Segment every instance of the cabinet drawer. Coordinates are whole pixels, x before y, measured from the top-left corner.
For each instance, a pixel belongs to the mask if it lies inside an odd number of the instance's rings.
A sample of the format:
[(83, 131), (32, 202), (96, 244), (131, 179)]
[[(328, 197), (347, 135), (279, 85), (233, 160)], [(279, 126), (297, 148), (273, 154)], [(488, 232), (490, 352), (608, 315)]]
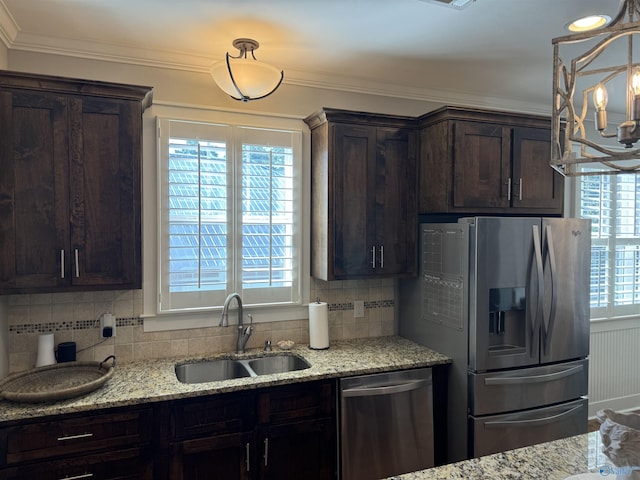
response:
[(197, 400), (189, 400), (178, 403), (172, 407), (171, 413), (172, 421), (172, 437), (177, 440), (212, 434), (221, 434), (229, 432), (236, 432), (245, 430), (253, 421), (254, 416), (253, 397), (243, 394), (226, 394)]
[(2, 435), (6, 440), (6, 456), (3, 460), (8, 465), (24, 462), (73, 454), (78, 454), (142, 444), (150, 440), (152, 412), (151, 408), (117, 413), (101, 414), (19, 425), (7, 428)]
[(63, 460), (48, 461), (26, 466), (10, 468), (0, 470), (0, 480), (36, 479), (41, 480), (83, 479), (100, 480), (123, 480), (127, 479), (148, 480), (153, 479), (153, 459), (151, 450), (133, 449), (110, 452), (106, 452)]
[(259, 394), (259, 423), (263, 424), (268, 423), (295, 420), (320, 418), (332, 415), (335, 405), (334, 382), (311, 382), (278, 387)]

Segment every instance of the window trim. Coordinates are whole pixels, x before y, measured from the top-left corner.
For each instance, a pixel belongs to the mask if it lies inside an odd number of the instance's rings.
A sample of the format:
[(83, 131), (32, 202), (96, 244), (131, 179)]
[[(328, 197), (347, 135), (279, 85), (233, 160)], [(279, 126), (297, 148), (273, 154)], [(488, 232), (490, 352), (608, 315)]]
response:
[(218, 326), (220, 306), (194, 309), (187, 312), (157, 312), (157, 303), (159, 284), (157, 279), (160, 256), (158, 249), (158, 239), (161, 214), (158, 203), (161, 178), (159, 170), (159, 161), (160, 143), (157, 133), (158, 117), (192, 122), (222, 123), (257, 128), (296, 130), (301, 132), (301, 189), (300, 196), (302, 201), (301, 222), (300, 280), (301, 300), (300, 305), (275, 305), (255, 307), (247, 306), (247, 310), (253, 314), (255, 323), (307, 319), (310, 291), (310, 169), (310, 136), (302, 117), (295, 117), (251, 112), (251, 113), (158, 102), (147, 109), (143, 117), (143, 241), (143, 318), (145, 331), (160, 331)]
[[(590, 308), (590, 320), (592, 324), (608, 322), (617, 322), (640, 318), (640, 314), (633, 312), (638, 309), (638, 304), (632, 305), (621, 305), (617, 307), (614, 305), (603, 307)], [(570, 208), (568, 209), (571, 216), (580, 217), (581, 191), (581, 186), (582, 176), (565, 177), (566, 189), (571, 192)]]

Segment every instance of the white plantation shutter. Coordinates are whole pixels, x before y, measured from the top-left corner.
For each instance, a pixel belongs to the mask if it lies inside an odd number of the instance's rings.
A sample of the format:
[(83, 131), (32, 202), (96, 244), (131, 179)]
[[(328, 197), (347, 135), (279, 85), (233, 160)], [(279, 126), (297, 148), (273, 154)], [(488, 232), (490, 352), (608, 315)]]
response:
[(618, 175), (599, 175), (579, 177), (579, 213), (581, 217), (592, 219), (591, 290), (590, 295), (591, 314), (592, 318), (605, 318), (638, 314), (640, 302), (640, 176), (633, 174), (622, 174)]
[(296, 304), (300, 302), (300, 210), (296, 201), (300, 188), (301, 132), (159, 119), (160, 128), (159, 249), (159, 312), (181, 311), (220, 306), (230, 292), (240, 292), (246, 305)]

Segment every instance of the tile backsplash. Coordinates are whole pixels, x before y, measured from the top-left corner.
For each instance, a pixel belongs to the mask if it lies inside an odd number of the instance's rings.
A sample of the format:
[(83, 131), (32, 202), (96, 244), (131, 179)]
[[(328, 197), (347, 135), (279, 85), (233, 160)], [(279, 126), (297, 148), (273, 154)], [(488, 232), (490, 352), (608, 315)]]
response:
[[(110, 355), (115, 355), (119, 363), (138, 360), (189, 355), (206, 355), (234, 351), (236, 338), (235, 330), (223, 327), (213, 327), (156, 332), (144, 332), (142, 313), (142, 290), (116, 291), (46, 294), (12, 295), (5, 299), (8, 330), (9, 372), (16, 372), (32, 368), (35, 364), (39, 334), (54, 333), (55, 344), (72, 341), (77, 343), (77, 360), (102, 360)], [(329, 341), (345, 339), (391, 335), (394, 331), (394, 294), (395, 284), (393, 280), (368, 280), (325, 282), (311, 279), (311, 298), (326, 301), (329, 305)], [(307, 318), (298, 320), (254, 324), (254, 332), (246, 348), (260, 348), (268, 338), (275, 344), (279, 340), (290, 339), (300, 343), (309, 343), (308, 322)], [(107, 312), (114, 314), (116, 321), (116, 336), (104, 340), (100, 335), (100, 315)], [(354, 318), (354, 300), (364, 300), (364, 317)]]

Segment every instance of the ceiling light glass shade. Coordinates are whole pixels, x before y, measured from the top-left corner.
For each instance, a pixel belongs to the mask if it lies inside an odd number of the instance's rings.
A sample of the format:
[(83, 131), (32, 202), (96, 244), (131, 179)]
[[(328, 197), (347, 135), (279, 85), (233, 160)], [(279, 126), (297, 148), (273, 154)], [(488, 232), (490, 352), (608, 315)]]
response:
[[(210, 72), (217, 85), (226, 93), (236, 100), (245, 101), (260, 99), (272, 94), (279, 87), (283, 80), (284, 72), (267, 63), (258, 61), (255, 57), (254, 52), (258, 47), (258, 43), (250, 39), (236, 39), (233, 44), (241, 53), (235, 57), (227, 53), (225, 59), (213, 65)], [(248, 53), (252, 54), (251, 58), (247, 57)]]
[(568, 176), (640, 172), (640, 73), (638, 69), (640, 62), (640, 0), (624, 0), (616, 17), (607, 27), (553, 39), (553, 61), (552, 150), (551, 166), (564, 175)]
[(608, 16), (604, 15), (592, 15), (575, 20), (566, 27), (571, 31), (574, 32), (581, 32), (593, 30), (601, 27), (608, 23), (612, 19)]
[(229, 65), (236, 85), (233, 83), (226, 60), (221, 61), (213, 65), (211, 69), (211, 74), (215, 82), (224, 92), (238, 100), (262, 98), (273, 92), (279, 85), (281, 81), (281, 71), (271, 65), (251, 59), (233, 59), (229, 58)]

